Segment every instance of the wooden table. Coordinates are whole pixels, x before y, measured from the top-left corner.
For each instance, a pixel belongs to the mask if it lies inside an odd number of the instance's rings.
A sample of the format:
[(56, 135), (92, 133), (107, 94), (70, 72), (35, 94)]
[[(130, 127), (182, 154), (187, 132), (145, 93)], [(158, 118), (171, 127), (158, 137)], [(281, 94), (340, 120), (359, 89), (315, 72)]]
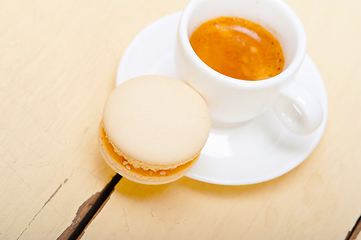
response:
[(308, 38), (308, 52), (320, 70), (327, 89), (329, 108), (328, 122), (324, 135), (315, 150), (299, 167), (276, 179), (263, 183), (245, 186), (219, 186), (196, 181), (185, 177), (173, 183), (159, 186), (143, 186), (119, 177), (103, 161), (97, 145), (97, 131), (105, 100), (114, 87), (117, 66), (124, 50), (135, 35), (150, 23), (166, 15), (183, 9), (188, 1), (144, 0), (129, 1), (71, 0), (15, 1), (0, 1), (0, 208), (0, 239), (59, 239), (75, 238), (85, 229), (82, 239), (322, 239), (355, 239), (361, 225), (355, 225), (361, 213), (361, 79), (361, 0), (286, 0), (303, 21)]

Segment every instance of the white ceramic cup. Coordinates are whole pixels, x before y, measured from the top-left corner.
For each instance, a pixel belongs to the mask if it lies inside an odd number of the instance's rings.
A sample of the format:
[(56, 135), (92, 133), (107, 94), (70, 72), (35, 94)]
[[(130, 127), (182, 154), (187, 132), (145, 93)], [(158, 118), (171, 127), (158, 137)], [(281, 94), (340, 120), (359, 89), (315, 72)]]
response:
[[(273, 109), (275, 113), (283, 125), (292, 132), (298, 135), (306, 135), (312, 133), (321, 125), (323, 118), (323, 110), (321, 104), (314, 94), (304, 87), (295, 82), (295, 76), (303, 61), (306, 51), (306, 35), (301, 22), (295, 13), (287, 4), (280, 0), (191, 0), (182, 13), (177, 32), (177, 41), (175, 51), (175, 59), (177, 71), (182, 78), (202, 95), (208, 104), (212, 119), (218, 122), (233, 123), (241, 122), (253, 119), (269, 109)], [(276, 76), (265, 80), (255, 81), (240, 80), (229, 77), (217, 72), (206, 65), (194, 52), (189, 41), (191, 34), (204, 22), (222, 16), (234, 16), (250, 20), (261, 25), (275, 36), (280, 43), (285, 57), (285, 64), (283, 72)]]

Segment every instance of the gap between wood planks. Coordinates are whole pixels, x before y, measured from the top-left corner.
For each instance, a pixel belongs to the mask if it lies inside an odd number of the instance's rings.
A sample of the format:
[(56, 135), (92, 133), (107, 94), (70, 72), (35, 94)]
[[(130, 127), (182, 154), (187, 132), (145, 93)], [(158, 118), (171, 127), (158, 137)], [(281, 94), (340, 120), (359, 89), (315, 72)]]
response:
[(356, 222), (354, 226), (351, 230), (352, 231), (349, 231), (345, 239), (346, 240), (355, 240), (360, 232), (361, 230), (361, 215)]
[(108, 200), (116, 185), (120, 180), (123, 177), (117, 173), (112, 179), (103, 189), (103, 190), (94, 194), (80, 206), (72, 223), (56, 240), (73, 240), (80, 239), (83, 234), (85, 229), (92, 220), (99, 212)]
[[(112, 179), (103, 189), (103, 190), (94, 194), (80, 206), (72, 223), (56, 240), (73, 240), (80, 239), (84, 233), (84, 231), (89, 224), (92, 220), (99, 212), (103, 207), (108, 200), (115, 187), (117, 183), (121, 180), (122, 176), (117, 173)], [(361, 215), (356, 222), (354, 226), (348, 233), (345, 240), (355, 240), (360, 232), (361, 230)], [(52, 198), (61, 186), (57, 190), (44, 205)]]

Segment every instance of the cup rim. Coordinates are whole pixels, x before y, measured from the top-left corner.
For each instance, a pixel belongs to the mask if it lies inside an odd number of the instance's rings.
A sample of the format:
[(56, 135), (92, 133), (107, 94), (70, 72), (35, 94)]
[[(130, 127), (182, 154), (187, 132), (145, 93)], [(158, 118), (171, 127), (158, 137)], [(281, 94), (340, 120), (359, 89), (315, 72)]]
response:
[(190, 44), (187, 31), (188, 31), (188, 23), (191, 14), (196, 7), (207, 0), (191, 0), (187, 5), (183, 11), (179, 22), (177, 39), (183, 47), (191, 62), (206, 73), (210, 77), (215, 76), (225, 84), (235, 88), (254, 88), (261, 89), (277, 85), (288, 79), (293, 78), (303, 61), (306, 54), (307, 43), (305, 31), (301, 21), (291, 7), (284, 2), (279, 0), (257, 0), (258, 3), (265, 2), (273, 2), (281, 7), (292, 22), (295, 27), (297, 38), (299, 42), (297, 48), (295, 56), (289, 66), (279, 74), (271, 78), (263, 80), (251, 81), (232, 78), (218, 72), (206, 65), (196, 54)]

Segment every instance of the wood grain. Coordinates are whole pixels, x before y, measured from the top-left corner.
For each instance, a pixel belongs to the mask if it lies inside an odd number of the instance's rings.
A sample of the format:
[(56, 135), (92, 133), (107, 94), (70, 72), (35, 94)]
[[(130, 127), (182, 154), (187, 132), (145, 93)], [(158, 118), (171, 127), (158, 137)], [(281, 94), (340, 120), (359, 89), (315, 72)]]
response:
[(71, 223), (80, 205), (95, 193), (103, 189), (114, 173), (103, 161), (98, 149), (97, 132), (104, 102), (114, 85), (115, 72), (121, 53), (135, 33), (145, 25), (144, 21), (137, 21), (131, 26), (124, 25), (121, 13), (126, 10), (130, 13), (134, 11), (135, 6), (115, 2), (105, 3), (101, 1), (52, 1), (1, 1), (0, 6), (0, 126), (0, 188), (2, 193), (0, 197), (0, 239), (53, 239), (59, 236)]
[[(189, 0), (166, 1), (162, 0), (109, 0), (105, 1), (95, 0), (33, 0), (0, 1), (0, 219), (0, 239), (56, 239), (71, 225), (80, 206), (94, 194), (102, 190), (115, 173), (102, 161), (97, 142), (97, 131), (105, 100), (114, 87), (117, 66), (124, 50), (135, 35), (148, 24), (163, 16), (183, 9)], [(83, 239), (315, 239), (344, 239), (353, 227), (361, 212), (361, 194), (358, 190), (361, 182), (361, 141), (361, 103), (360, 99), (361, 51), (361, 2), (356, 0), (286, 0), (302, 19), (308, 38), (308, 52), (318, 66), (326, 85), (329, 103), (329, 118), (324, 136), (315, 150), (307, 160), (288, 174), (268, 182), (249, 186), (217, 186), (183, 178), (174, 183), (160, 186), (144, 186), (122, 179), (102, 210), (86, 229)]]
[(300, 17), (305, 27), (308, 38), (308, 52), (317, 65), (323, 77), (327, 89), (329, 104), (329, 113), (327, 126), (323, 138), (313, 153), (298, 167), (286, 175), (265, 183), (247, 186), (217, 186), (199, 182), (186, 178), (164, 186), (143, 186), (124, 179), (118, 185), (108, 203), (86, 230), (83, 239), (95, 239), (102, 237), (109, 239), (121, 238), (126, 239), (344, 239), (353, 227), (361, 212), (361, 194), (358, 190), (361, 182), (360, 168), (361, 146), (360, 102), (361, 82), (357, 80), (361, 73), (361, 62), (358, 57), (361, 53), (361, 45), (358, 39), (361, 38), (360, 1), (287, 1)]

